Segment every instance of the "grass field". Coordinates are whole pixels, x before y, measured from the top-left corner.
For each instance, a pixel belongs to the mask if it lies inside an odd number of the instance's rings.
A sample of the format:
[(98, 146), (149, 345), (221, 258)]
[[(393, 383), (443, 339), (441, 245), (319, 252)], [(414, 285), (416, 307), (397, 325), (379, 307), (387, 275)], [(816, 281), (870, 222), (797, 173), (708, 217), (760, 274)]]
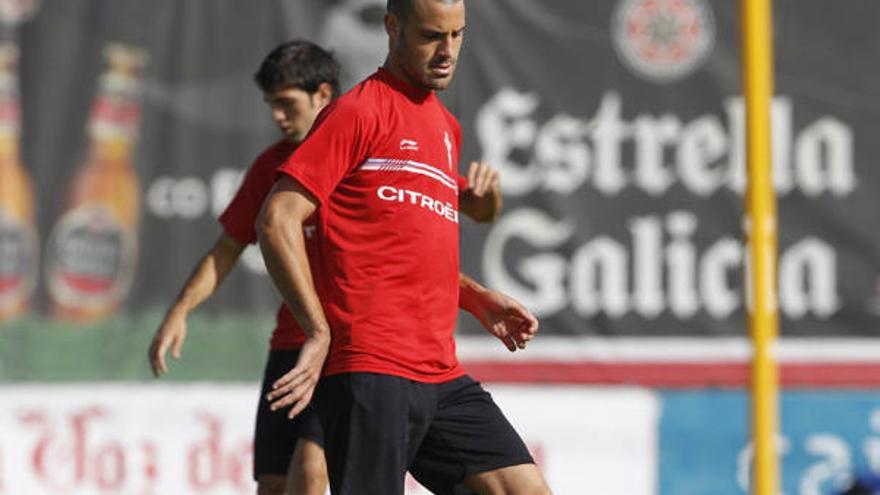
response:
[[(29, 317), (0, 325), (0, 382), (21, 381), (141, 381), (153, 379), (146, 357), (149, 344), (163, 314), (156, 309), (136, 315), (120, 315), (96, 324), (84, 325), (63, 324), (43, 317)], [(218, 317), (197, 315), (190, 316), (188, 335), (180, 362), (171, 361), (171, 372), (162, 380), (183, 381), (206, 380), (229, 381), (255, 381), (261, 377), (274, 320), (271, 316), (240, 314)]]

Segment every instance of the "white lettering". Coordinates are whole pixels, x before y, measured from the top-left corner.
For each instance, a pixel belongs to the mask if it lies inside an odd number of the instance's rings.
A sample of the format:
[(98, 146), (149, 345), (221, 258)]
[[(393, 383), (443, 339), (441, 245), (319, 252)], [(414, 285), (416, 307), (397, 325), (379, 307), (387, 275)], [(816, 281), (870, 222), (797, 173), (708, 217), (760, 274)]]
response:
[(449, 220), (455, 223), (458, 223), (458, 213), (451, 204), (447, 204), (444, 212), (444, 216)]
[[(555, 220), (539, 209), (524, 207), (508, 213), (489, 231), (483, 255), (483, 271), (490, 286), (521, 300), (540, 316), (553, 315), (569, 306), (577, 315), (587, 317), (602, 313), (615, 319), (633, 313), (651, 319), (666, 311), (677, 318), (690, 319), (702, 310), (713, 319), (727, 318), (742, 307), (751, 282), (748, 274), (747, 248), (731, 237), (722, 237), (701, 252), (693, 241), (698, 235), (698, 219), (692, 212), (675, 211), (663, 216), (639, 216), (629, 222), (629, 239), (615, 239), (606, 235), (599, 235), (574, 248), (569, 261), (560, 251), (573, 237), (577, 227), (572, 220)], [(840, 307), (837, 285), (837, 260), (833, 247), (818, 239), (810, 237), (799, 241), (780, 252), (780, 312), (789, 318), (800, 319), (811, 315), (821, 319), (829, 319)], [(518, 245), (515, 251), (507, 249), (512, 242)], [(519, 259), (510, 259), (516, 252)]]
[(418, 198), (422, 196), (422, 194), (418, 192), (409, 190), (401, 190), (403, 193), (409, 197), (409, 202), (414, 205), (418, 204)]
[(530, 161), (516, 161), (514, 155), (530, 149), (536, 139), (538, 126), (530, 117), (540, 104), (537, 94), (524, 94), (506, 87), (484, 104), (477, 114), (475, 119), (476, 131), (483, 153), (483, 160), (496, 166), (503, 178), (502, 187), (505, 193), (515, 195), (524, 195), (530, 193), (537, 185), (540, 175)]
[(666, 259), (669, 271), (669, 297), (670, 309), (677, 317), (685, 319), (694, 315), (697, 311), (699, 306), (695, 288), (695, 277), (696, 255), (691, 239), (697, 225), (697, 219), (695, 215), (689, 212), (677, 211), (669, 214), (667, 218), (667, 228), (671, 234), (672, 240), (666, 250)]
[(532, 255), (516, 263), (514, 274), (508, 273), (504, 261), (506, 245), (513, 239), (521, 239), (531, 246), (540, 249), (556, 249), (574, 233), (574, 222), (556, 221), (541, 211), (533, 208), (522, 208), (509, 213), (496, 223), (486, 240), (483, 258), (483, 270), (489, 284), (493, 287), (523, 302), (537, 314), (552, 314), (564, 309), (567, 299), (563, 280), (568, 265), (561, 255), (553, 252)]
[(718, 162), (727, 150), (727, 141), (720, 123), (715, 116), (705, 116), (694, 121), (687, 125), (684, 131), (678, 148), (679, 162), (679, 174), (685, 187), (699, 196), (709, 196), (718, 190), (724, 183), (725, 175), (723, 169), (710, 166)]
[(613, 318), (618, 318), (624, 315), (628, 309), (627, 282), (627, 250), (622, 244), (607, 237), (601, 236), (583, 245), (575, 251), (572, 261), (571, 283), (572, 305), (575, 312), (582, 317), (590, 317), (601, 311)]
[(173, 190), (171, 199), (172, 203), (176, 205), (178, 215), (186, 219), (195, 219), (201, 216), (207, 211), (209, 204), (209, 196), (207, 187), (203, 181), (195, 177), (188, 177), (179, 180)]
[[(793, 183), (791, 159), (792, 141), (792, 104), (790, 99), (786, 97), (778, 97), (773, 99), (771, 106), (772, 152), (772, 175), (777, 194), (785, 195), (791, 192), (794, 185)], [(745, 127), (740, 130), (741, 135), (745, 133)]]
[(585, 126), (583, 122), (565, 114), (556, 116), (543, 126), (537, 138), (535, 152), (538, 166), (545, 168), (546, 179), (544, 185), (545, 189), (562, 194), (569, 194), (581, 186), (588, 177), (591, 157), (588, 146), (584, 140), (585, 134)]
[(615, 195), (626, 186), (626, 179), (623, 172), (620, 153), (621, 143), (628, 135), (628, 128), (621, 119), (621, 98), (615, 93), (606, 93), (603, 97), (595, 119), (595, 128), (592, 136), (595, 142), (597, 161), (594, 183), (597, 190), (607, 195)]
[(808, 455), (819, 459), (803, 472), (800, 480), (798, 493), (804, 495), (821, 495), (827, 492), (825, 488), (830, 480), (835, 492), (845, 490), (852, 484), (852, 461), (849, 446), (846, 440), (836, 435), (821, 433), (816, 433), (808, 436), (805, 442), (804, 449)]
[(670, 115), (665, 115), (658, 119), (650, 116), (640, 116), (635, 119), (633, 126), (633, 133), (635, 141), (635, 158), (634, 183), (649, 194), (656, 196), (664, 194), (674, 182), (674, 176), (665, 163), (664, 148), (668, 143), (674, 143), (682, 125), (677, 117)]
[(378, 198), (384, 201), (403, 203), (407, 203), (432, 212), (455, 223), (458, 223), (458, 213), (455, 206), (448, 202), (442, 202), (419, 192), (404, 189), (400, 189), (390, 186), (380, 186), (376, 192)]
[(647, 317), (652, 318), (660, 314), (664, 307), (662, 283), (662, 227), (657, 217), (649, 217), (635, 218), (630, 224), (630, 231), (634, 241), (633, 268), (634, 285), (633, 304), (636, 311)]
[[(396, 189), (392, 187), (388, 186), (382, 186), (378, 188), (377, 193), (380, 199), (387, 201), (392, 201), (398, 198)], [(390, 195), (387, 194), (390, 193)]]
[[(476, 128), (484, 160), (497, 165), (504, 179), (502, 186), (507, 195), (521, 196), (543, 189), (569, 195), (588, 184), (604, 195), (615, 196), (631, 185), (652, 196), (664, 195), (677, 182), (694, 195), (706, 197), (726, 188), (742, 195), (745, 188), (745, 115), (742, 97), (726, 98), (722, 115), (705, 114), (683, 124), (676, 114), (667, 113), (657, 116), (640, 113), (627, 120), (623, 116), (622, 100), (618, 92), (605, 92), (592, 119), (562, 114), (552, 115), (540, 126), (536, 116), (540, 103), (538, 96), (505, 88), (488, 101), (477, 113)], [(854, 162), (852, 126), (833, 117), (823, 116), (796, 133), (793, 127), (793, 106), (789, 97), (775, 97), (771, 106), (774, 187), (781, 196), (798, 190), (811, 197), (827, 192), (839, 197), (850, 195), (857, 183)], [(631, 149), (635, 163), (630, 166), (624, 158)], [(666, 155), (674, 155), (675, 168), (667, 164)]]
[(787, 255), (780, 260), (779, 287), (780, 304), (785, 313), (795, 318), (800, 318), (811, 312), (817, 317), (824, 319), (829, 317), (839, 309), (840, 304), (836, 290), (836, 254), (832, 246), (814, 237), (810, 237), (800, 241), (787, 250)]
[(145, 195), (147, 208), (155, 215), (161, 218), (171, 218), (176, 214), (171, 199), (171, 193), (174, 183), (173, 179), (166, 177), (161, 177), (154, 180), (151, 185), (147, 190)]
[(827, 191), (838, 197), (846, 196), (854, 190), (856, 181), (853, 163), (853, 145), (852, 129), (837, 119), (825, 117), (807, 127), (797, 139), (796, 148), (798, 184), (807, 196), (815, 197)]
[(187, 177), (180, 179), (173, 179), (169, 177), (160, 177), (152, 182), (146, 193), (146, 205), (150, 212), (161, 218), (168, 218), (179, 217), (190, 220), (201, 217), (208, 210), (209, 202), (208, 186), (200, 179), (195, 177)]
[(215, 217), (219, 217), (226, 208), (235, 195), (243, 180), (245, 174), (242, 170), (230, 168), (223, 168), (218, 170), (213, 176), (211, 180), (211, 195), (212, 213)]
[[(740, 243), (731, 239), (720, 239), (706, 251), (700, 263), (700, 293), (704, 307), (709, 315), (716, 319), (722, 319), (731, 315), (737, 308), (743, 296), (729, 283), (729, 278), (732, 271), (742, 266), (743, 254), (742, 247)], [(743, 273), (739, 271), (735, 273)]]
[(244, 172), (238, 169), (230, 168), (220, 168), (207, 180), (194, 176), (178, 178), (166, 176), (161, 176), (152, 181), (146, 189), (145, 198), (145, 205), (148, 212), (160, 218), (169, 219), (177, 217), (188, 220), (194, 220), (202, 217), (209, 213), (216, 217), (224, 211), (236, 193), (244, 176)]

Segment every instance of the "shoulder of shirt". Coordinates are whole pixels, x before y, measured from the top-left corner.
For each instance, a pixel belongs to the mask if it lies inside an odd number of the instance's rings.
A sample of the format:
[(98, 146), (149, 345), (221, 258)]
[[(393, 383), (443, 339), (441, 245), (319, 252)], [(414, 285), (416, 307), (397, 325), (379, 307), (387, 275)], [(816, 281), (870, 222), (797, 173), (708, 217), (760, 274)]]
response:
[(370, 115), (382, 107), (389, 99), (386, 93), (388, 89), (387, 85), (380, 80), (375, 73), (373, 75), (362, 81), (335, 100), (332, 106), (332, 111), (336, 111), (343, 112), (349, 115)]
[(261, 152), (251, 165), (251, 169), (264, 168), (269, 168), (274, 169), (281, 165), (286, 159), (296, 148), (294, 144), (282, 138)]

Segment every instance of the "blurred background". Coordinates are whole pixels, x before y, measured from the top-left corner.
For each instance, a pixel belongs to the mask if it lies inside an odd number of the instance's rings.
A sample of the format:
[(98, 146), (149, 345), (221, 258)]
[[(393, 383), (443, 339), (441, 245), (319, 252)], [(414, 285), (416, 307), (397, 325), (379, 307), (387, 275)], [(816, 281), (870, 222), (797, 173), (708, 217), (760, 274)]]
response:
[[(254, 157), (279, 136), (252, 76), (265, 54), (281, 41), (305, 37), (335, 50), (348, 88), (381, 65), (385, 53), (384, 0), (0, 0), (0, 487), (0, 494), (253, 494), (250, 472), (251, 439), (258, 387), (278, 302), (257, 250), (252, 247), (218, 292), (193, 315), (183, 357), (161, 381), (153, 381), (145, 355), (154, 330), (197, 260), (221, 233), (217, 220)], [(470, 0), (466, 41), (454, 84), (442, 97), (464, 126), (463, 172), (470, 160), (483, 159), (501, 171), (505, 208), (495, 225), (462, 222), (462, 271), (523, 302), (541, 318), (541, 334), (525, 353), (509, 354), (468, 315), (460, 317), (459, 355), (470, 372), (485, 383), (521, 432), (557, 494), (720, 495), (748, 493), (751, 454), (748, 419), (748, 342), (743, 301), (749, 287), (742, 234), (745, 179), (744, 108), (741, 95), (738, 2), (726, 0)], [(773, 103), (773, 181), (778, 197), (782, 391), (780, 445), (784, 494), (834, 495), (880, 471), (880, 227), (880, 64), (880, 4), (872, 0), (776, 0), (774, 8), (776, 87)]]

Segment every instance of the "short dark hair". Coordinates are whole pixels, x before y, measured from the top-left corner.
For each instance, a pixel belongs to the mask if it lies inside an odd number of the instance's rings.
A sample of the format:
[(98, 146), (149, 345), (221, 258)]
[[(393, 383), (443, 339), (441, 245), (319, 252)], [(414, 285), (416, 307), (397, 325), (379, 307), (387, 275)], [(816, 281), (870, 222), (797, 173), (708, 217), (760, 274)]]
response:
[(387, 0), (387, 4), (386, 8), (387, 12), (394, 15), (402, 20), (406, 20), (413, 9), (413, 4), (412, 0)]
[[(397, 17), (402, 20), (406, 20), (412, 12), (414, 0), (387, 0), (386, 10)], [(450, 4), (456, 3), (460, 0), (446, 0), (445, 3)]]
[(340, 91), (339, 82), (340, 66), (332, 53), (311, 42), (303, 40), (293, 40), (280, 45), (271, 51), (264, 59), (254, 77), (257, 84), (264, 92), (271, 92), (290, 87), (295, 87), (311, 94), (316, 92), (322, 83), (326, 83), (331, 86), (334, 98)]

